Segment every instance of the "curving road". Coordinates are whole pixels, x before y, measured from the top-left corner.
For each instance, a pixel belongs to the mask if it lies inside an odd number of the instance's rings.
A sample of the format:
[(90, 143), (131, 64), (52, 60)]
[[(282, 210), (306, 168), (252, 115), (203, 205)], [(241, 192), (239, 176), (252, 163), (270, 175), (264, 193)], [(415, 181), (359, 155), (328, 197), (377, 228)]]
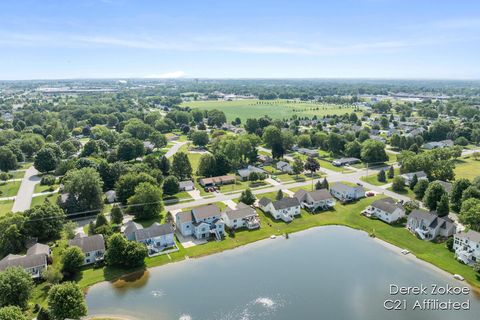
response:
[(29, 209), (31, 204), (33, 194), (34, 194), (35, 185), (39, 183), (41, 179), (38, 175), (39, 172), (32, 166), (26, 170), (25, 175), (23, 179), (13, 205), (12, 210), (14, 212), (21, 212)]

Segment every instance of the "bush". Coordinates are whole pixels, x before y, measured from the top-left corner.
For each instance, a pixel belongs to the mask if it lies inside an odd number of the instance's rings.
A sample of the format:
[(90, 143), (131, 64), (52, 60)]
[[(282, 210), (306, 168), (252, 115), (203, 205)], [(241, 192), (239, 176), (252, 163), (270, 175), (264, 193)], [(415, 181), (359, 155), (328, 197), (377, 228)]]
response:
[(42, 185), (50, 185), (50, 186), (55, 184), (56, 180), (56, 178), (52, 175), (44, 175), (41, 180), (40, 183)]
[(398, 176), (394, 178), (392, 184), (392, 190), (395, 191), (400, 192), (405, 190), (405, 182), (403, 178), (399, 176)]

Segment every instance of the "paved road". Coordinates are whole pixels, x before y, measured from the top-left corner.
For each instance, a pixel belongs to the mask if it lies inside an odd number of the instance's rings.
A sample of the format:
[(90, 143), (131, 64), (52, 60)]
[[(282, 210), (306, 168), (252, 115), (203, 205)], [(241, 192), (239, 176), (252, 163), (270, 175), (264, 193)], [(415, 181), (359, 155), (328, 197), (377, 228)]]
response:
[(183, 141), (185, 142), (179, 142), (175, 144), (166, 152), (165, 156), (168, 158), (169, 158), (175, 154), (182, 146), (188, 143), (188, 141)]
[(471, 150), (463, 150), (462, 152), (462, 156), (465, 156), (470, 155), (476, 152), (480, 152), (480, 149), (473, 149)]
[(39, 183), (41, 179), (38, 175), (39, 172), (32, 166), (26, 170), (25, 175), (23, 179), (13, 205), (12, 210), (14, 212), (21, 212), (29, 209), (31, 204), (32, 198), (34, 191), (35, 185)]

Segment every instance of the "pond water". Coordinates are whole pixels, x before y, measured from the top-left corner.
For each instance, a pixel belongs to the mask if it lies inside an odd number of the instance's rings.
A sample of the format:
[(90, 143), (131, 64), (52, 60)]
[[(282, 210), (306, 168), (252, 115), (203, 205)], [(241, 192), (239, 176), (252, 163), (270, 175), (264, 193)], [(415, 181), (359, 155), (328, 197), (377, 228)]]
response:
[[(480, 300), (473, 294), (457, 296), (453, 295), (393, 296), (389, 294), (390, 285), (407, 286), (427, 286), (430, 292), (432, 285), (464, 287), (465, 284), (414, 259), (409, 258), (368, 237), (366, 233), (343, 227), (332, 226), (317, 228), (290, 235), (290, 239), (281, 238), (265, 240), (254, 244), (199, 259), (192, 259), (152, 269), (136, 281), (121, 285), (104, 282), (91, 287), (86, 295), (90, 315), (106, 314), (125, 315), (135, 319), (156, 320), (204, 320), (335, 319), (410, 319), (434, 320), (451, 319), (480, 319)], [(422, 302), (429, 298), (449, 301), (470, 302), (470, 310), (454, 311), (411, 310), (416, 300)], [(384, 310), (385, 299), (406, 299), (406, 310), (394, 311)]]

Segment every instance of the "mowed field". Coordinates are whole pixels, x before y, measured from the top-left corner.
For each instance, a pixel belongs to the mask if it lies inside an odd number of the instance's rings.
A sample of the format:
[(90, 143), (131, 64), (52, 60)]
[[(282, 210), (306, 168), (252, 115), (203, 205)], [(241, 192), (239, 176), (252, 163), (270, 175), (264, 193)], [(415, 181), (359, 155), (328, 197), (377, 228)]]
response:
[(218, 101), (217, 100), (207, 101), (195, 101), (182, 103), (182, 106), (187, 106), (204, 110), (218, 109), (224, 112), (229, 122), (238, 117), (244, 122), (249, 118), (259, 118), (265, 115), (269, 116), (273, 119), (285, 119), (290, 118), (294, 115), (301, 117), (308, 116), (310, 117), (315, 115), (319, 116), (332, 115), (339, 115), (352, 112), (355, 108), (352, 106), (346, 106), (333, 104), (309, 102), (303, 102), (288, 100), (257, 100), (254, 99), (250, 100)]

